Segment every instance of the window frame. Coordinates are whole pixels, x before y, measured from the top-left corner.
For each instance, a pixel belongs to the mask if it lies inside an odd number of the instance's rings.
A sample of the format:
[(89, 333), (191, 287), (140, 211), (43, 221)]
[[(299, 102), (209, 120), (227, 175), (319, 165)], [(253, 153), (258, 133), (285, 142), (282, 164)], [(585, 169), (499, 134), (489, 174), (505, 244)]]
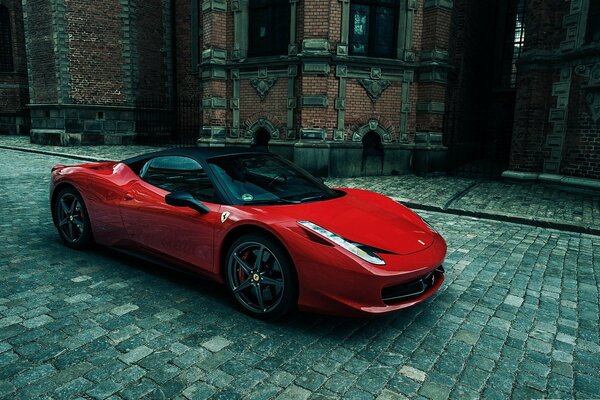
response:
[[(15, 71), (13, 50), (13, 46), (12, 23), (10, 10), (4, 5), (0, 3), (0, 73), (12, 73)], [(6, 43), (3, 41), (6, 40)]]
[[(289, 0), (249, 0), (248, 5), (248, 42), (247, 57), (260, 57), (287, 56), (290, 42), (290, 32), (291, 6)], [(267, 31), (265, 32), (267, 45), (260, 42), (258, 34), (259, 25), (254, 25), (258, 19), (257, 10), (261, 11), (267, 20)], [(281, 22), (279, 17), (280, 13), (285, 14), (287, 18), (286, 23)], [(281, 37), (282, 43), (277, 42), (275, 38)], [(279, 25), (273, 22), (280, 21)], [(276, 26), (279, 30), (275, 32)], [(261, 2), (261, 5), (256, 4)]]
[[(584, 45), (595, 44), (600, 43), (600, 22), (597, 22), (595, 26), (592, 22), (595, 15), (597, 21), (600, 19), (600, 2), (592, 0), (588, 2), (587, 12), (585, 18), (585, 22)], [(595, 40), (592, 38), (593, 34), (598, 34), (599, 38)], [(592, 32), (591, 26), (595, 28)], [(597, 9), (593, 10), (593, 7), (597, 7)]]
[[(398, 58), (398, 36), (400, 16), (400, 1), (394, 1), (392, 5), (384, 0), (351, 0), (349, 5), (350, 9), (348, 41), (348, 55), (356, 57), (366, 57), (392, 59)], [(378, 29), (371, 29), (376, 26), (375, 22), (377, 13), (376, 12), (377, 7), (383, 7), (392, 9), (394, 14), (393, 23), (393, 28), (391, 40), (391, 53), (384, 55), (376, 53), (372, 50), (377, 37), (376, 33)], [(358, 54), (353, 51), (354, 23), (352, 8), (353, 5), (362, 5), (368, 7), (368, 18), (367, 22), (368, 28), (368, 39), (367, 44), (368, 48), (367, 52)]]
[[(185, 155), (162, 155), (150, 158), (141, 163), (141, 167), (139, 173), (137, 173), (138, 176), (142, 181), (151, 186), (170, 193), (176, 192), (181, 190), (171, 190), (158, 185), (146, 179), (142, 176), (145, 172), (146, 166), (157, 160), (165, 158), (182, 158), (190, 161), (196, 164), (199, 168), (194, 170), (192, 169), (181, 169), (178, 171), (202, 171), (211, 185), (214, 192), (214, 195), (212, 199), (208, 199), (197, 195), (199, 194), (184, 189), (180, 191), (187, 191), (193, 195), (198, 201), (215, 204), (222, 204), (222, 197), (218, 185), (216, 185), (212, 177), (209, 169), (203, 163), (196, 159)], [(177, 171), (177, 169), (172, 169), (173, 171)]]

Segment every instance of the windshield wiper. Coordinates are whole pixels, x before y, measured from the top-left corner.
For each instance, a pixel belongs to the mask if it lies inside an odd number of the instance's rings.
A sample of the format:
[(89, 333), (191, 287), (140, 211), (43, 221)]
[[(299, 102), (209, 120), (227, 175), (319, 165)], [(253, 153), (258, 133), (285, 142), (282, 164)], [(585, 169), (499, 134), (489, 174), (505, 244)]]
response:
[(258, 205), (267, 204), (265, 205), (272, 204), (298, 204), (301, 202), (299, 201), (288, 200), (286, 199), (280, 198), (278, 199), (273, 199), (255, 200), (249, 201), (244, 203), (243, 205)]
[(311, 201), (315, 201), (320, 200), (327, 198), (330, 198), (328, 194), (327, 193), (324, 193), (320, 194), (303, 198), (298, 202), (302, 203)]

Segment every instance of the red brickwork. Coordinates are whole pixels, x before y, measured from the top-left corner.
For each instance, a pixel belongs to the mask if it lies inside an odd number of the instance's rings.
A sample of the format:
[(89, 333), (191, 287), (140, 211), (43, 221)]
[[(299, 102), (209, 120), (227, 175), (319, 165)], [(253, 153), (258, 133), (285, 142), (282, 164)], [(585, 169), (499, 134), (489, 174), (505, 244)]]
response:
[(124, 93), (122, 31), (121, 6), (118, 0), (108, 0), (94, 3), (93, 12), (90, 12), (90, 4), (76, 0), (65, 0), (67, 25), (66, 29), (69, 36), (68, 52), (70, 79), (70, 96), (73, 102), (83, 104), (122, 104), (128, 100)]
[(35, 104), (52, 103), (58, 103), (58, 83), (57, 79), (54, 49), (55, 45), (53, 32), (51, 4), (46, 0), (31, 0), (27, 2), (27, 7), (29, 34), (28, 55), (30, 64), (33, 66), (29, 79), (31, 90), (33, 94), (31, 102)]

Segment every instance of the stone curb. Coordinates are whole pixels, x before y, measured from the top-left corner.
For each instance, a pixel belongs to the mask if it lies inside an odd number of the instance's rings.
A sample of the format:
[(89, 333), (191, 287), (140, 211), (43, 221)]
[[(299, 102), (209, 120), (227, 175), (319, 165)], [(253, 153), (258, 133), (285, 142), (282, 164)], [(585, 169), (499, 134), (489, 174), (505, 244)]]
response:
[(537, 219), (500, 213), (493, 213), (460, 209), (454, 208), (445, 208), (437, 206), (416, 203), (404, 201), (397, 201), (400, 203), (412, 209), (444, 213), (462, 216), (467, 216), (484, 219), (521, 224), (545, 228), (600, 236), (600, 227), (585, 226), (544, 219)]
[[(600, 236), (600, 227), (583, 226), (579, 225), (543, 219), (537, 219), (499, 213), (494, 213), (466, 210), (455, 208), (446, 208), (438, 206), (422, 204), (396, 199), (396, 201), (412, 209), (444, 213), (498, 221), (522, 224), (539, 227), (594, 235)], [(0, 145), (0, 149), (5, 149), (60, 157), (93, 162), (105, 161), (105, 159), (95, 157), (83, 156), (67, 153), (63, 153), (34, 149), (25, 148), (16, 146), (10, 146)]]

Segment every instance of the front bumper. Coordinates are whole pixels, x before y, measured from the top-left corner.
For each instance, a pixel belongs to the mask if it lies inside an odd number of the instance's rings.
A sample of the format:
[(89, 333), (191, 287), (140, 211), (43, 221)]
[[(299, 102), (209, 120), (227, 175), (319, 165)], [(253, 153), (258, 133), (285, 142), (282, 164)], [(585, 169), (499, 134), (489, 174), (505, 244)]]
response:
[(437, 234), (431, 246), (422, 251), (407, 255), (384, 255), (387, 265), (379, 267), (347, 257), (340, 257), (340, 251), (334, 247), (320, 248), (318, 252), (304, 252), (298, 257), (293, 256), (298, 272), (300, 285), (299, 306), (302, 310), (345, 316), (364, 316), (388, 313), (409, 307), (424, 301), (440, 288), (444, 280), (444, 271), (442, 265), (446, 252), (446, 244), (442, 237)]

